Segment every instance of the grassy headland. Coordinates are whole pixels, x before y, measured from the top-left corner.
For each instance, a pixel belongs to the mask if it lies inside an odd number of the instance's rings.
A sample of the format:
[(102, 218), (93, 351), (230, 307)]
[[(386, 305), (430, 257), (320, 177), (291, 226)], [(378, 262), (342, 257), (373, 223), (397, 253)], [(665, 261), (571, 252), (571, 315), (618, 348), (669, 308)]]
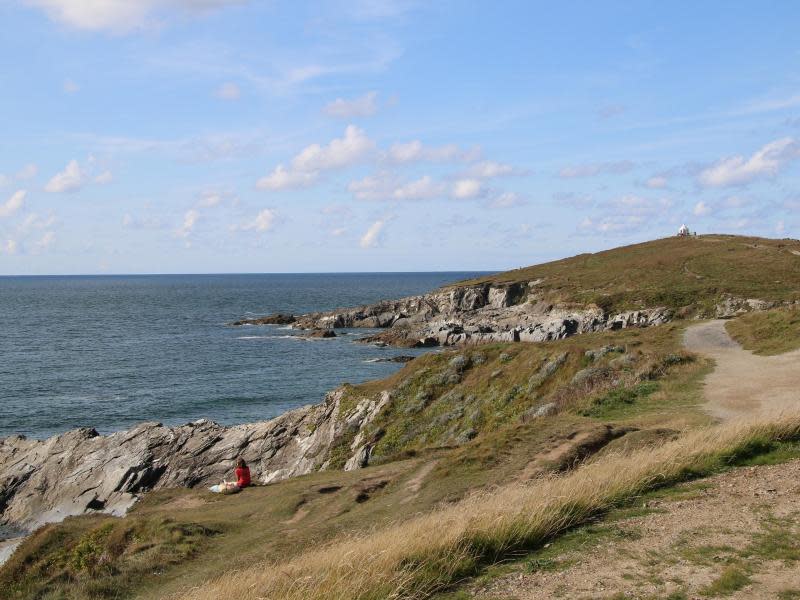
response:
[[(556, 536), (652, 490), (708, 473), (756, 455), (773, 455), (800, 433), (800, 417), (714, 427), (701, 408), (703, 376), (714, 366), (706, 359), (683, 351), (682, 340), (687, 321), (678, 320), (665, 326), (587, 334), (549, 343), (494, 343), (421, 356), (387, 379), (346, 387), (340, 414), (387, 393), (391, 401), (363, 433), (374, 444), (370, 468), (340, 472), (356, 432), (340, 441), (332, 456), (331, 469), (222, 498), (196, 488), (148, 493), (126, 518), (86, 516), (45, 527), (29, 538), (0, 572), (0, 597), (81, 599), (187, 597), (350, 598), (425, 597), (511, 554), (533, 551)], [(709, 310), (725, 295), (774, 301), (800, 299), (800, 243), (728, 236), (705, 236), (687, 239), (667, 239), (510, 272), (476, 282), (544, 281), (540, 284), (553, 301), (595, 303), (609, 310), (661, 305), (677, 309), (679, 317)], [(796, 309), (747, 314), (731, 322), (731, 334), (760, 352), (778, 352), (799, 346)]]
[(740, 298), (755, 298), (776, 302), (800, 299), (800, 241), (724, 235), (705, 235), (685, 238), (671, 237), (596, 253), (578, 255), (574, 257), (479, 278), (457, 284), (510, 283), (541, 281), (538, 288), (549, 301), (597, 305), (610, 312), (659, 306), (713, 316), (713, 306), (727, 295)]

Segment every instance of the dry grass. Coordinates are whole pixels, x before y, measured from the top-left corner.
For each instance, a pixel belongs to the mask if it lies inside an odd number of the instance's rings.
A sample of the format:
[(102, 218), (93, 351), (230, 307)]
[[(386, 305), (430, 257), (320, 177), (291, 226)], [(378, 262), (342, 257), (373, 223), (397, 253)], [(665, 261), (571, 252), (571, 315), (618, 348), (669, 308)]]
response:
[(754, 312), (743, 315), (727, 323), (726, 328), (729, 334), (746, 349), (760, 355), (776, 355), (795, 350), (800, 349), (800, 306), (795, 305), (762, 312)]
[(422, 598), (474, 572), (482, 564), (496, 560), (510, 552), (535, 548), (559, 533), (648, 490), (709, 471), (758, 450), (774, 440), (795, 439), (800, 433), (800, 413), (761, 421), (740, 422), (694, 430), (658, 448), (628, 455), (612, 455), (588, 464), (563, 477), (542, 478), (531, 484), (516, 484), (475, 495), (455, 505), (448, 506), (403, 523), (339, 541), (284, 562), (265, 564), (229, 575), (186, 594), (184, 598), (198, 600), (226, 597), (312, 600), (410, 598)]

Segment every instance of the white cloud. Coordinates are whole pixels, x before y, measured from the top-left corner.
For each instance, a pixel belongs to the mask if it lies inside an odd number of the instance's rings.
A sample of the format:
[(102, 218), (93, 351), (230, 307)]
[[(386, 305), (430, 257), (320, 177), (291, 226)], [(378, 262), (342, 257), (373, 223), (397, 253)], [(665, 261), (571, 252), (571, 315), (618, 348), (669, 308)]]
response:
[(25, 218), (17, 227), (17, 232), (21, 234), (26, 234), (30, 231), (35, 230), (49, 229), (56, 223), (56, 217), (51, 212), (46, 219), (41, 218), (37, 213), (30, 213)]
[(7, 201), (0, 205), (0, 218), (6, 218), (15, 214), (23, 205), (27, 192), (24, 190), (19, 190), (12, 195)]
[(24, 0), (28, 5), (41, 9), (53, 20), (74, 28), (95, 31), (110, 31), (119, 33), (131, 31), (146, 26), (154, 13), (163, 10), (182, 10), (188, 12), (199, 12), (247, 2), (247, 0)]
[(393, 175), (384, 173), (378, 175), (368, 176), (348, 184), (348, 189), (358, 200), (392, 200), (401, 201), (429, 199), (446, 196), (448, 192), (447, 185), (436, 181), (431, 177), (426, 175), (415, 180), (403, 182)]
[(700, 201), (694, 206), (693, 213), (696, 216), (701, 217), (709, 215), (711, 212), (711, 207), (704, 202)]
[(377, 99), (378, 95), (376, 91), (371, 91), (362, 96), (351, 99), (338, 98), (325, 106), (324, 111), (326, 115), (336, 118), (346, 118), (365, 117), (374, 115), (378, 109)]
[(322, 146), (315, 144), (308, 146), (293, 159), (292, 165), (295, 170), (309, 172), (346, 167), (355, 164), (361, 160), (374, 149), (374, 142), (367, 137), (363, 130), (353, 125), (348, 125), (345, 131), (344, 137), (331, 140), (327, 146)]
[(16, 254), (18, 250), (18, 243), (12, 239), (7, 239), (4, 245), (4, 249), (7, 254)]
[(208, 208), (215, 207), (219, 205), (222, 201), (222, 194), (217, 192), (210, 191), (204, 192), (200, 195), (200, 199), (197, 204), (199, 207)]
[(476, 197), (482, 193), (482, 184), (480, 180), (476, 179), (462, 179), (455, 182), (452, 189), (452, 196), (458, 199), (467, 199)]
[(276, 220), (277, 216), (276, 212), (272, 209), (264, 209), (257, 214), (254, 219), (239, 226), (232, 228), (244, 231), (254, 231), (258, 233), (262, 233), (271, 230)]
[(365, 249), (376, 247), (380, 241), (380, 237), (387, 222), (387, 219), (380, 219), (371, 224), (360, 240), (360, 246)]
[(724, 187), (748, 184), (757, 179), (765, 177), (774, 177), (784, 165), (790, 161), (800, 157), (800, 146), (793, 138), (787, 137), (768, 143), (748, 158), (740, 155), (724, 158), (701, 172), (698, 177), (698, 182), (705, 187)]
[(85, 184), (85, 174), (76, 160), (71, 160), (63, 171), (55, 175), (45, 186), (45, 191), (52, 193), (68, 193), (77, 191)]
[(239, 86), (232, 82), (225, 82), (215, 91), (215, 95), (219, 98), (225, 100), (238, 100), (241, 96), (241, 90)]
[(398, 200), (418, 200), (427, 199), (442, 195), (445, 191), (445, 186), (435, 181), (429, 176), (424, 176), (416, 180), (407, 183), (394, 190), (391, 197)]
[(785, 223), (783, 220), (779, 220), (776, 225), (775, 227), (775, 231), (777, 235), (783, 235), (785, 232)]
[(176, 236), (186, 238), (190, 235), (194, 228), (200, 215), (198, 211), (194, 209), (191, 209), (185, 213), (181, 227), (176, 232)]
[(107, 170), (94, 177), (94, 182), (102, 185), (110, 183), (113, 181), (113, 174)]
[(645, 181), (645, 186), (651, 189), (665, 189), (668, 185), (668, 179), (663, 176), (653, 176)]
[(80, 89), (80, 87), (77, 83), (70, 79), (67, 79), (63, 84), (63, 91), (69, 94), (73, 94), (77, 93)]
[(28, 180), (33, 178), (37, 175), (38, 171), (38, 167), (34, 164), (31, 163), (24, 166), (16, 175), (17, 179), (22, 180)]
[(52, 231), (46, 231), (40, 239), (36, 241), (34, 245), (36, 249), (40, 251), (48, 249), (55, 241), (55, 233)]
[(348, 125), (343, 137), (331, 140), (327, 145), (313, 144), (304, 149), (292, 159), (291, 168), (287, 169), (284, 165), (278, 165), (271, 174), (260, 179), (256, 185), (261, 189), (277, 190), (308, 186), (317, 180), (321, 172), (329, 170), (343, 168), (354, 165), (363, 160), (374, 151), (375, 144), (361, 129), (353, 125)]
[(385, 155), (385, 160), (391, 163), (401, 164), (421, 161), (436, 162), (470, 162), (478, 159), (480, 155), (480, 148), (463, 149), (456, 145), (452, 144), (436, 147), (428, 147), (418, 140), (409, 142), (393, 144)]
[(347, 232), (347, 228), (343, 227), (339, 227), (341, 228), (336, 228), (332, 230), (330, 232), (333, 237), (340, 237), (346, 234)]
[(608, 174), (621, 174), (629, 172), (635, 167), (634, 163), (630, 161), (614, 161), (608, 162), (582, 164), (569, 166), (562, 169), (559, 173), (560, 178), (577, 178), (590, 177)]
[(493, 161), (483, 161), (471, 166), (468, 170), (468, 175), (477, 178), (494, 178), (519, 174), (519, 171), (512, 166), (507, 164), (500, 163)]
[(306, 187), (316, 182), (318, 178), (318, 172), (306, 172), (289, 170), (282, 164), (277, 166), (271, 174), (263, 177), (257, 181), (257, 186), (259, 189), (272, 190), (279, 190)]

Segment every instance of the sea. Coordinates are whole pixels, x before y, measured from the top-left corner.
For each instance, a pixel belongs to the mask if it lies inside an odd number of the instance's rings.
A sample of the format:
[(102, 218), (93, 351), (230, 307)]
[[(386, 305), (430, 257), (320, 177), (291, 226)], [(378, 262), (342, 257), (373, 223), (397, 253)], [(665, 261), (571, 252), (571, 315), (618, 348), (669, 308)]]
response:
[(445, 284), (477, 276), (478, 272), (430, 273), (282, 274), (0, 277), (0, 438), (17, 434), (42, 439), (79, 427), (93, 427), (105, 435), (150, 420), (173, 426), (204, 418), (228, 425), (271, 419), (293, 408), (322, 401), (326, 392), (345, 382), (357, 383), (390, 375), (403, 365), (378, 359), (424, 352), (357, 343), (370, 329), (340, 330), (337, 338), (307, 340), (297, 331), (284, 326), (229, 326), (234, 320), (279, 312), (297, 314), (358, 305), (431, 291)]

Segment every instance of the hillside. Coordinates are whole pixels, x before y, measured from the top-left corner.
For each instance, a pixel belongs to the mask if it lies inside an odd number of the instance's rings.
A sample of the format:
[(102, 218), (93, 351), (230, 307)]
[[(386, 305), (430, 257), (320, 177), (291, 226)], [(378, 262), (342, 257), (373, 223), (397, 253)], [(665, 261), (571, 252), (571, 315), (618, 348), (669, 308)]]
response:
[[(741, 382), (757, 372), (758, 397), (769, 399), (772, 382), (796, 380), (792, 354), (749, 361), (749, 353), (716, 354), (716, 343), (732, 344), (720, 322), (699, 328), (692, 317), (704, 306), (742, 314), (728, 324), (734, 338), (768, 355), (800, 347), (795, 304), (759, 313), (756, 309), (800, 298), (799, 243), (716, 236), (654, 242), (598, 254), (602, 268), (585, 256), (530, 269), (558, 284), (541, 294), (563, 292), (562, 306), (604, 267), (613, 281), (606, 291), (634, 284), (630, 270), (646, 271), (653, 257), (675, 243), (695, 254), (663, 259), (668, 277), (685, 278), (684, 264), (692, 264), (691, 285), (705, 285), (687, 310), (664, 306), (671, 316), (657, 326), (635, 321), (527, 344), (513, 341), (477, 343), (420, 356), (384, 380), (340, 387), (323, 403), (270, 422), (227, 429), (206, 423), (171, 430), (150, 424), (118, 439), (137, 440), (133, 460), (148, 460), (131, 472), (151, 475), (128, 477), (112, 438), (90, 437), (79, 445), (96, 465), (113, 456), (116, 474), (135, 483), (138, 502), (124, 519), (94, 511), (36, 531), (0, 570), (0, 596), (6, 598), (110, 598), (215, 597), (346, 598), (425, 597), (444, 591), (459, 598), (491, 592), (480, 579), (452, 588), (466, 577), (493, 577), (492, 564), (522, 555), (536, 558), (544, 545), (574, 527), (636, 502), (639, 495), (730, 467), (788, 444), (794, 457), (800, 417), (775, 418), (765, 410), (756, 424), (715, 426), (712, 403), (720, 401), (703, 385), (735, 374)], [(15, 439), (7, 447), (11, 466), (23, 456), (15, 445), (49, 465), (45, 479), (0, 478), (0, 498), (5, 506), (27, 507), (25, 497), (50, 498), (57, 504), (58, 477), (63, 462), (58, 439), (39, 446)], [(239, 452), (255, 467), (254, 478), (264, 483), (231, 497), (213, 496), (203, 487), (219, 478)], [(473, 285), (489, 290), (519, 282), (511, 272), (439, 292), (464, 298)], [(757, 414), (744, 391), (736, 401), (742, 415)], [(90, 470), (105, 488), (123, 491), (100, 470)], [(542, 302), (541, 298), (511, 296), (517, 308)], [(784, 270), (757, 267), (764, 256), (778, 260)], [(746, 265), (725, 278), (730, 256)], [(782, 387), (781, 402), (788, 402), (797, 382)], [(468, 316), (485, 309), (462, 310)], [(305, 583), (285, 587), (294, 578)]]
[[(460, 286), (501, 285), (540, 281), (539, 288), (549, 301), (598, 305), (611, 312), (664, 306), (668, 308), (708, 311), (728, 297), (778, 302), (800, 300), (800, 241), (789, 239), (778, 240), (728, 235), (705, 235), (689, 237), (670, 237), (596, 253), (578, 256), (459, 283)], [(706, 311), (702, 316), (714, 316)]]
[[(728, 317), (748, 310), (757, 310), (800, 300), (800, 241), (710, 235), (663, 239), (570, 258), (457, 283), (425, 295), (381, 302), (371, 305), (291, 317), (293, 326), (308, 329), (334, 329), (344, 327), (382, 328), (386, 330), (365, 340), (407, 346), (448, 346), (495, 341), (545, 341), (564, 338), (574, 334), (662, 324), (670, 320), (694, 317)], [(236, 324), (271, 322), (273, 318), (243, 320)]]

